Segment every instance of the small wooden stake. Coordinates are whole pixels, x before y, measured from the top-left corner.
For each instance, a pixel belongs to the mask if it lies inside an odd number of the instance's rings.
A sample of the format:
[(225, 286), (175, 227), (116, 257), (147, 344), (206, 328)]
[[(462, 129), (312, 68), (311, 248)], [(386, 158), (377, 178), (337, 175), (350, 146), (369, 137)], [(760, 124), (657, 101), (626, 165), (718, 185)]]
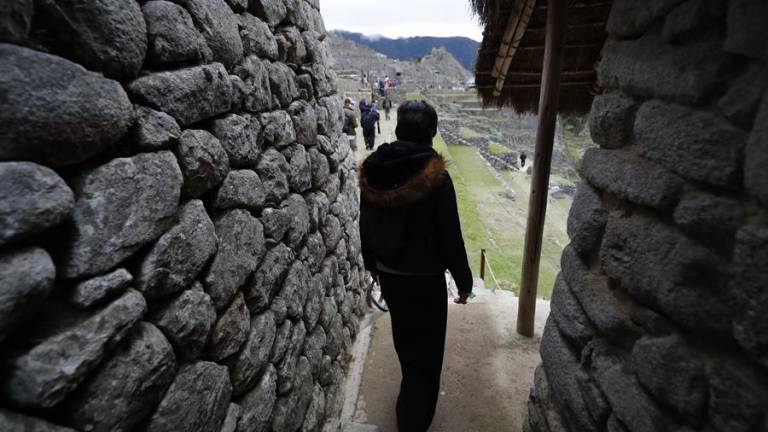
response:
[(518, 333), (527, 337), (532, 337), (534, 333), (534, 324), (541, 249), (547, 204), (550, 172), (560, 92), (560, 82), (568, 11), (567, 0), (548, 0), (546, 38), (539, 108), (535, 153), (525, 244), (517, 326)]
[(486, 257), (486, 250), (482, 248), (481, 252), (480, 261), (480, 278), (485, 281), (485, 277)]

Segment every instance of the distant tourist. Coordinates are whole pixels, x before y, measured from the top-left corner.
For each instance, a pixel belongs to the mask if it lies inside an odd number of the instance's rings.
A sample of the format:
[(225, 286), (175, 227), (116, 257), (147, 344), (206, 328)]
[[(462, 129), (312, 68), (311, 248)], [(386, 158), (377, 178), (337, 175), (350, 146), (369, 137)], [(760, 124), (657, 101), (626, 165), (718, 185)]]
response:
[(380, 119), (380, 115), (375, 108), (375, 103), (363, 105), (363, 101), (361, 101), (360, 110), (361, 108), (361, 122), (365, 144), (367, 150), (373, 150), (375, 144), (376, 126)]
[(379, 95), (384, 96), (387, 94), (385, 82), (383, 79), (379, 79), (378, 84)]
[(390, 112), (392, 108), (393, 105), (391, 100), (389, 97), (385, 97), (384, 101), (382, 103), (382, 107), (384, 110), (385, 114), (385, 118), (386, 120), (390, 120)]
[[(379, 283), (391, 315), (392, 335), (402, 372), (402, 380), (396, 406), (398, 431), (423, 432), (428, 430), (433, 419), (438, 398), (445, 343), (447, 315), (447, 291), (445, 269), (449, 270), (455, 280), (459, 293), (456, 303), (465, 304), (472, 289), (473, 281), (462, 236), (454, 187), (446, 168), (446, 162), (432, 147), (432, 141), (437, 132), (438, 115), (426, 102), (408, 101), (398, 107), (397, 142), (382, 145), (363, 162), (359, 176), (361, 193), (360, 228), (364, 266)], [(466, 407), (450, 407), (460, 411)]]
[(523, 167), (524, 168), (526, 164), (527, 156), (526, 152), (521, 152), (520, 157), (521, 167)]
[(344, 119), (342, 131), (347, 137), (351, 148), (357, 151), (357, 141), (356, 128), (359, 126), (357, 116), (355, 112), (355, 104), (351, 99), (347, 97), (344, 102)]

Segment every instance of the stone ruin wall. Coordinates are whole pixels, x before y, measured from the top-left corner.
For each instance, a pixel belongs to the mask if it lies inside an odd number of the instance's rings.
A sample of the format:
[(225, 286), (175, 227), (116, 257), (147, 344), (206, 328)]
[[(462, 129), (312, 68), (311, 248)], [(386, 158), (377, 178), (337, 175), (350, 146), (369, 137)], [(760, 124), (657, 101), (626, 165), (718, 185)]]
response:
[(99, 0), (10, 0), (0, 3), (0, 305), (0, 431), (316, 431), (339, 411), (343, 370), (365, 306), (361, 295), (362, 263), (357, 223), (358, 201), (354, 156), (341, 136), (342, 110), (323, 40), (326, 35), (317, 0)]
[(610, 35), (598, 73), (606, 92), (594, 100), (591, 116), (592, 137), (601, 147), (587, 151), (583, 161), (584, 178), (567, 223), (571, 242), (562, 255), (562, 269), (553, 294), (550, 317), (541, 342), (542, 365), (536, 372), (525, 430), (539, 432), (640, 431), (716, 431), (727, 432), (768, 431), (768, 213), (768, 99), (765, 95), (768, 55), (768, 4), (763, 0), (657, 0), (646, 2), (615, 0), (607, 27)]

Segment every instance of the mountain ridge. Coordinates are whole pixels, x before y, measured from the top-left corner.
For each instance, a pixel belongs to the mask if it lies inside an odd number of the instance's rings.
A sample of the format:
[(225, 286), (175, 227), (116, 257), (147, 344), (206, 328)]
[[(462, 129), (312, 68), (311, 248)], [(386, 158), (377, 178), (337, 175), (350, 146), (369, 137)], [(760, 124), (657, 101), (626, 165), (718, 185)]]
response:
[(331, 32), (341, 37), (366, 46), (391, 58), (402, 60), (411, 60), (423, 57), (431, 52), (433, 48), (443, 47), (450, 53), (468, 70), (473, 71), (477, 55), (480, 43), (470, 38), (460, 36), (450, 37), (416, 36), (412, 37), (390, 38), (382, 36), (370, 36), (359, 33), (342, 30), (332, 30)]

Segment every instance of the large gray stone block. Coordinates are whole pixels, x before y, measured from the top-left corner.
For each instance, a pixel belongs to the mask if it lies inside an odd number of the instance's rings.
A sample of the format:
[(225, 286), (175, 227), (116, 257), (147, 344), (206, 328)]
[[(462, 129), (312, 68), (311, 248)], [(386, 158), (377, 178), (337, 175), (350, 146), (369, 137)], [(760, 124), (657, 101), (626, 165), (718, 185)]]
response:
[(71, 182), (76, 198), (70, 241), (63, 252), (59, 269), (65, 278), (76, 278), (100, 274), (111, 269), (145, 245), (160, 236), (172, 223), (178, 208), (182, 179), (181, 172), (173, 155), (169, 152), (145, 153), (129, 158), (118, 158), (98, 167), (80, 174)]
[(313, 273), (319, 271), (323, 260), (325, 257), (327, 252), (324, 241), (321, 234), (319, 232), (315, 232), (308, 235), (305, 245), (300, 254), (300, 259), (306, 263), (308, 267)]
[(284, 319), (277, 329), (275, 339), (270, 354), (270, 362), (274, 364), (279, 364), (282, 360), (286, 352), (291, 335), (292, 327), (292, 321)]
[(226, 210), (239, 208), (257, 212), (263, 207), (266, 197), (266, 192), (259, 176), (253, 170), (236, 170), (230, 172), (216, 193), (214, 201), (214, 207), (218, 210)]
[(746, 130), (752, 129), (754, 121), (760, 107), (760, 103), (763, 98), (763, 93), (758, 89), (765, 89), (768, 84), (768, 72), (764, 66), (756, 65), (752, 65), (739, 76), (735, 79), (729, 82), (729, 89), (718, 102), (717, 106), (722, 114), (740, 127)]
[(74, 286), (70, 299), (70, 303), (76, 307), (84, 309), (100, 304), (122, 293), (133, 281), (133, 276), (126, 269), (121, 268), (107, 274), (95, 277), (81, 282)]
[(768, 96), (764, 92), (763, 99), (759, 112), (755, 121), (755, 126), (751, 133), (745, 153), (744, 170), (744, 184), (748, 192), (759, 200), (763, 206), (768, 207), (768, 172), (765, 168), (768, 164)]
[(302, 432), (316, 431), (322, 427), (325, 416), (325, 407), (326, 403), (324, 389), (319, 384), (315, 384), (312, 395), (312, 399), (308, 408), (301, 428)]
[(196, 29), (191, 16), (183, 7), (165, 0), (153, 0), (146, 3), (141, 7), (147, 24), (149, 46), (148, 59), (150, 65), (154, 67), (185, 65), (192, 65), (209, 62), (214, 57), (201, 33)]
[(86, 71), (82, 66), (59, 57), (8, 44), (0, 44), (0, 92), (4, 95), (0, 102), (0, 124), (5, 125), (0, 131), (0, 160), (30, 160), (53, 166), (69, 165), (86, 160), (120, 141), (134, 122), (133, 108), (125, 92), (118, 82), (106, 79), (100, 74)]
[(600, 243), (607, 219), (607, 211), (604, 207), (599, 192), (587, 182), (580, 182), (577, 193), (569, 213), (567, 224), (567, 231), (571, 241), (571, 245), (578, 251), (583, 254), (588, 254), (596, 251)]
[(741, 203), (733, 199), (712, 195), (702, 192), (695, 192), (684, 195), (675, 208), (673, 216), (675, 223), (684, 230), (704, 240), (715, 242), (719, 242), (730, 238), (741, 225), (745, 217), (745, 210)]
[(326, 219), (326, 223), (319, 228), (323, 236), (327, 250), (335, 250), (343, 235), (342, 226), (338, 219), (332, 215), (328, 215)]
[(277, 329), (274, 314), (269, 310), (251, 319), (250, 334), (247, 341), (239, 353), (228, 360), (231, 381), (233, 386), (233, 395), (239, 396), (251, 391), (257, 383), (259, 375), (268, 364)]
[(156, 151), (170, 148), (181, 135), (181, 129), (177, 122), (168, 114), (137, 105), (135, 108), (137, 119), (135, 129), (135, 144), (138, 149), (144, 151)]
[(732, 358), (715, 362), (709, 369), (709, 392), (708, 417), (716, 428), (723, 431), (744, 432), (755, 430), (765, 431), (764, 415), (768, 409), (768, 387), (765, 383), (765, 374), (764, 369), (758, 370), (752, 364), (739, 361)]
[(239, 34), (237, 17), (224, 0), (173, 0), (185, 7), (190, 14), (196, 26), (207, 42), (208, 46), (213, 54), (214, 61), (221, 62), (226, 68), (231, 68), (243, 58), (243, 46)]
[(149, 323), (140, 322), (134, 328), (131, 334), (99, 368), (77, 391), (65, 404), (74, 425), (83, 430), (98, 432), (133, 429), (154, 410), (173, 379), (177, 367), (172, 347), (158, 329)]
[(568, 419), (573, 425), (573, 430), (586, 431), (595, 431), (600, 430), (589, 414), (588, 408), (579, 388), (579, 380), (585, 379), (586, 373), (580, 368), (578, 353), (573, 352), (565, 339), (559, 331), (554, 321), (551, 317), (547, 322), (541, 342), (540, 352), (552, 395), (562, 409), (569, 414)]
[(312, 169), (310, 156), (303, 145), (296, 144), (282, 152), (289, 162), (289, 177), (290, 188), (292, 192), (301, 193), (308, 191), (312, 186)]
[(265, 244), (262, 224), (245, 210), (232, 210), (218, 217), (215, 222), (216, 230), (220, 240), (218, 251), (204, 279), (206, 290), (211, 296), (218, 311), (224, 309), (231, 301), (238, 289), (245, 284), (248, 277), (257, 269), (265, 250)]
[[(688, 105), (698, 105), (720, 90), (722, 84), (727, 79), (728, 57), (720, 55), (711, 55), (721, 49), (720, 40), (709, 40), (683, 45), (669, 45), (655, 32), (650, 32), (639, 39), (624, 41), (614, 41), (607, 44), (598, 72), (602, 84), (608, 89), (619, 89), (626, 93), (637, 97), (665, 99)], [(647, 6), (638, 4), (636, 8), (644, 8)]]
[(318, 132), (317, 119), (316, 113), (313, 107), (305, 101), (296, 101), (290, 105), (287, 111), (290, 115), (293, 123), (293, 127), (296, 133), (296, 141), (304, 146), (309, 147), (316, 145)]
[(764, 366), (768, 366), (768, 323), (765, 318), (768, 311), (768, 274), (765, 269), (768, 268), (768, 225), (749, 224), (741, 228), (736, 235), (736, 244), (730, 269), (729, 291), (735, 308), (739, 313), (735, 317), (733, 328), (734, 335), (740, 345), (746, 349)]
[(698, 331), (707, 331), (721, 334), (730, 332), (730, 322), (734, 312), (726, 300), (727, 284), (727, 265), (721, 257), (685, 236), (672, 226), (648, 216), (639, 214), (625, 215), (611, 213), (600, 254), (603, 269), (608, 276), (618, 281), (639, 302), (661, 312), (671, 320), (689, 330)]
[(300, 357), (297, 363), (297, 368), (294, 385), (295, 389), (289, 394), (278, 399), (275, 405), (272, 417), (272, 430), (275, 432), (289, 432), (298, 430), (301, 426), (304, 420), (305, 415), (311, 401), (314, 388), (311, 365), (305, 357)]
[(44, 0), (36, 2), (36, 12), (44, 22), (50, 35), (45, 42), (53, 47), (55, 51), (84, 65), (90, 69), (103, 72), (106, 76), (118, 79), (129, 79), (138, 75), (142, 67), (147, 49), (147, 27), (140, 7), (137, 2), (127, 2), (120, 0), (103, 0), (95, 3), (85, 0)]
[(273, 96), (282, 108), (288, 108), (290, 104), (300, 96), (296, 82), (296, 74), (289, 66), (283, 63), (275, 62), (264, 62), (268, 72), (271, 91)]
[(73, 429), (55, 425), (44, 420), (13, 412), (4, 409), (0, 409), (0, 429), (4, 431), (21, 432), (77, 432)]
[(263, 133), (265, 143), (279, 149), (283, 149), (296, 141), (297, 137), (291, 117), (286, 111), (276, 111), (262, 114), (260, 115), (260, 121), (263, 126)]
[(171, 432), (175, 431), (202, 432), (218, 431), (226, 417), (232, 391), (226, 367), (218, 365), (214, 363), (201, 361), (196, 363), (182, 366), (153, 415), (146, 429), (147, 432)]
[(258, 385), (240, 400), (240, 404), (242, 411), (240, 420), (238, 421), (237, 432), (263, 432), (268, 430), (270, 420), (277, 397), (276, 389), (277, 385), (277, 372), (274, 366), (268, 364), (263, 374)]
[(552, 295), (551, 306), (551, 314), (555, 320), (558, 327), (565, 336), (580, 346), (582, 346), (594, 336), (594, 328), (585, 313), (582, 307), (561, 275), (560, 274), (556, 280)]
[(143, 259), (136, 275), (136, 284), (138, 289), (144, 293), (147, 298), (152, 299), (164, 297), (181, 291), (189, 287), (217, 249), (217, 238), (213, 223), (208, 216), (202, 202), (198, 200), (191, 200), (182, 207), (175, 225), (162, 236)]
[(287, 345), (286, 351), (282, 359), (276, 366), (278, 373), (278, 395), (284, 396), (290, 392), (294, 387), (299, 360), (301, 356), (306, 335), (306, 330), (302, 320), (292, 326), (290, 338)]
[(202, 285), (196, 282), (193, 287), (183, 292), (165, 304), (153, 311), (149, 319), (163, 332), (183, 358), (190, 360), (195, 360), (202, 354), (207, 343), (213, 326), (216, 321), (216, 312), (212, 300), (203, 290)]
[(250, 310), (255, 313), (268, 307), (271, 299), (277, 292), (281, 285), (282, 281), (289, 266), (294, 261), (294, 254), (288, 247), (280, 243), (267, 251), (259, 268), (255, 273), (250, 283), (244, 288), (245, 300)]
[(726, 51), (760, 60), (764, 63), (768, 61), (768, 34), (764, 27), (764, 17), (768, 15), (768, 6), (765, 2), (758, 0), (734, 0), (729, 3), (727, 15), (727, 35), (724, 46)]
[(310, 225), (309, 214), (309, 208), (301, 195), (295, 194), (291, 194), (284, 202), (282, 206), (291, 217), (291, 222), (290, 227), (286, 234), (285, 243), (295, 251), (300, 251), (301, 247), (304, 243), (304, 239), (309, 232)]
[(326, 156), (316, 148), (309, 148), (309, 155), (311, 163), (312, 187), (316, 189), (321, 187), (330, 175), (330, 165)]
[(609, 285), (608, 279), (604, 276), (592, 273), (582, 259), (571, 246), (564, 248), (562, 256), (562, 276), (583, 309), (589, 319), (594, 325), (598, 332), (619, 343), (624, 343), (640, 336), (640, 330), (630, 321), (628, 305), (617, 297), (612, 291)]
[(31, 26), (34, 9), (34, 0), (20, 0), (18, 1), (11, 1), (0, 3), (0, 41), (9, 43), (20, 44), (24, 43), (27, 39)]
[(49, 168), (29, 162), (0, 162), (0, 182), (3, 186), (0, 192), (0, 246), (5, 245), (44, 231), (60, 224), (70, 216), (74, 206), (74, 195), (62, 178)]
[(243, 106), (246, 111), (258, 113), (270, 110), (272, 106), (272, 93), (268, 71), (265, 65), (269, 61), (263, 61), (254, 55), (250, 55), (245, 58), (241, 64), (235, 67), (234, 72), (245, 84), (245, 96)]
[(228, 174), (230, 168), (228, 155), (216, 137), (204, 130), (187, 130), (182, 133), (175, 151), (179, 162), (184, 179), (184, 184), (182, 188), (182, 194), (186, 197), (198, 197), (210, 189), (220, 184)]
[(6, 370), (7, 376), (3, 389), (6, 398), (16, 405), (31, 408), (50, 408), (63, 400), (95, 369), (110, 349), (122, 340), (129, 332), (135, 323), (143, 317), (146, 311), (146, 303), (141, 294), (133, 290), (128, 292), (80, 324), (64, 329), (59, 333), (44, 339), (30, 350), (20, 353), (11, 359)]
[(632, 154), (621, 150), (608, 150), (592, 148), (585, 152), (582, 162), (582, 172), (588, 182), (600, 189), (618, 196), (623, 199), (642, 205), (658, 209), (668, 209), (675, 204), (683, 184), (680, 178), (661, 167)]
[(317, 231), (324, 222), (329, 212), (330, 204), (326, 195), (322, 191), (308, 193), (304, 196), (309, 207), (310, 217), (310, 230), (313, 232)]
[(240, 418), (241, 413), (241, 409), (239, 405), (234, 403), (230, 403), (224, 420), (221, 428), (219, 432), (236, 432), (238, 422)]
[(632, 133), (634, 122), (634, 116), (639, 103), (632, 98), (620, 92), (614, 92), (595, 97), (592, 104), (589, 124), (592, 140), (603, 148), (615, 149), (625, 147), (631, 144), (633, 139)]
[(302, 36), (298, 28), (294, 26), (280, 27), (278, 34), (276, 35), (281, 61), (291, 64), (300, 65), (305, 62), (307, 55), (307, 50)]
[(0, 254), (0, 305), (0, 341), (4, 340), (17, 328), (23, 325), (43, 304), (46, 298), (53, 288), (56, 276), (56, 269), (53, 262), (47, 252), (41, 248), (31, 247), (26, 247), (19, 250)]
[(625, 425), (630, 432), (654, 432), (666, 429), (672, 422), (646, 393), (640, 385), (636, 377), (623, 369), (621, 365), (616, 365), (598, 373), (596, 378), (599, 385), (618, 419)]
[(256, 17), (248, 13), (239, 14), (239, 22), (240, 34), (243, 41), (244, 51), (245, 55), (255, 55), (259, 57), (271, 60), (277, 60), (279, 55), (277, 42), (267, 23)]
[(275, 28), (286, 19), (288, 11), (285, 4), (285, 0), (254, 0), (250, 2), (249, 11), (266, 22), (273, 30)]
[(232, 99), (232, 88), (228, 73), (222, 64), (218, 63), (172, 71), (152, 73), (139, 78), (128, 84), (129, 91), (134, 98), (148, 106), (172, 115), (183, 127), (225, 112), (230, 110)]
[(293, 319), (300, 319), (303, 315), (303, 306), (306, 300), (310, 284), (311, 276), (303, 262), (297, 260), (289, 268), (284, 281), (278, 295), (287, 302), (288, 310), (288, 316)]
[(238, 168), (251, 168), (255, 167), (263, 145), (263, 138), (261, 125), (256, 117), (248, 115), (242, 116), (234, 114), (230, 114), (222, 118), (213, 121), (211, 131), (213, 135), (217, 137), (229, 157), (230, 166)]
[(247, 308), (242, 294), (238, 293), (230, 305), (224, 311), (220, 312), (218, 319), (211, 331), (210, 336), (210, 342), (208, 346), (208, 355), (214, 360), (219, 362), (231, 356), (239, 351), (248, 338), (250, 329), (250, 314)]
[(727, 7), (726, 2), (716, 2), (705, 0), (692, 0), (683, 2), (673, 9), (666, 17), (662, 30), (662, 34), (665, 40), (674, 43), (684, 43), (689, 40), (694, 40), (703, 31), (705, 35), (712, 28), (716, 26), (721, 26), (724, 18)]
[(708, 396), (708, 385), (702, 353), (696, 351), (687, 345), (680, 335), (672, 335), (661, 338), (644, 338), (638, 341), (633, 348), (631, 360), (632, 369), (635, 371), (640, 382), (655, 398), (663, 404), (673, 408), (695, 424), (702, 423), (706, 409)]
[(285, 207), (276, 209), (272, 208), (267, 208), (262, 213), (261, 220), (264, 226), (265, 235), (270, 245), (282, 242), (291, 225), (292, 220), (292, 216)]
[(612, 6), (608, 21), (606, 28), (609, 33), (620, 38), (627, 38), (639, 36), (646, 32), (656, 20), (658, 20), (668, 14), (675, 6), (684, 0), (650, 0), (641, 4), (631, 0), (617, 0)]
[(683, 106), (656, 101), (651, 101), (642, 105), (638, 111), (635, 124), (635, 136), (643, 156), (660, 164), (686, 178), (720, 187), (736, 188), (739, 184), (743, 152), (747, 139), (747, 135), (717, 116), (693, 110)]
[(288, 196), (289, 190), (289, 185), (287, 175), (289, 171), (288, 163), (283, 155), (277, 151), (270, 148), (263, 153), (258, 165), (257, 170), (267, 193), (266, 200), (267, 205), (277, 206)]

